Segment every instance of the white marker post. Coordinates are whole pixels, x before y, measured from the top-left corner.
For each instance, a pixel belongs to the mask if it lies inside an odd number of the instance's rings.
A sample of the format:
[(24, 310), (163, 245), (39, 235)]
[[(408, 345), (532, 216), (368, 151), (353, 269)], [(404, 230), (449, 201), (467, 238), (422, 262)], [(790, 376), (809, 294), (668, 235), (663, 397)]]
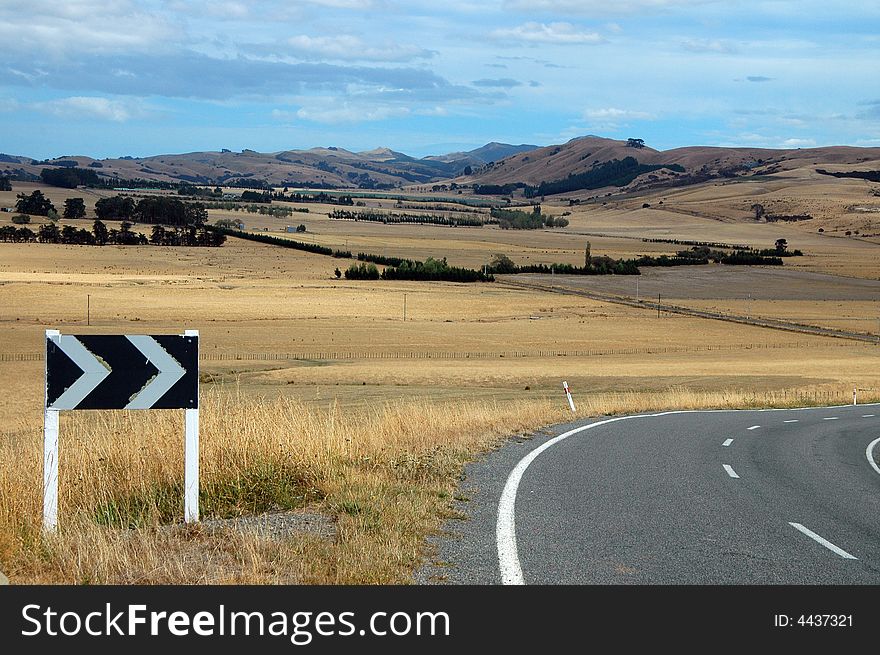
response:
[(566, 396), (572, 412), (576, 414), (576, 410), (570, 390), (568, 386), (567, 381), (563, 381), (563, 386)]
[[(185, 523), (199, 522), (199, 408), (194, 409), (185, 409), (185, 485), (184, 489)], [(198, 330), (185, 330), (184, 336), (198, 338), (199, 334)]]
[[(54, 533), (57, 528), (58, 504), (58, 448), (59, 426), (59, 410), (48, 408), (48, 396), (47, 392), (44, 396), (44, 463), (43, 520), (43, 530), (47, 533)], [(46, 330), (46, 339), (60, 338), (60, 330)]]
[(853, 405), (856, 406), (857, 404), (857, 389), (855, 386), (853, 389)]

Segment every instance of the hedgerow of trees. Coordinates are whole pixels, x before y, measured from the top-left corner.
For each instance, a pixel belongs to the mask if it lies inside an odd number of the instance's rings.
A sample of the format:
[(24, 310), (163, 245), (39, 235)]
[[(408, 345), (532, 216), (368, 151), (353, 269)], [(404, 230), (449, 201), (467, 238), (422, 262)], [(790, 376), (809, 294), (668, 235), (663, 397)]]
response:
[(41, 225), (36, 233), (28, 228), (18, 228), (11, 226), (0, 226), (0, 241), (9, 242), (34, 242), (79, 245), (139, 245), (178, 246), (201, 246), (216, 247), (222, 245), (227, 238), (224, 234), (208, 231), (202, 227), (194, 225), (176, 227), (167, 229), (160, 225), (155, 225), (150, 240), (144, 234), (133, 232), (131, 223), (123, 221), (119, 229), (109, 228), (100, 220), (95, 220), (91, 231), (69, 225), (59, 228), (54, 222)]
[[(485, 222), (478, 217), (470, 216), (457, 216), (451, 217), (442, 215), (428, 214), (386, 213), (368, 210), (360, 211), (353, 211), (334, 209), (329, 214), (330, 219), (376, 222), (380, 222), (384, 224), (416, 224), (437, 225), (455, 227), (482, 227)], [(490, 219), (486, 222), (498, 222)]]

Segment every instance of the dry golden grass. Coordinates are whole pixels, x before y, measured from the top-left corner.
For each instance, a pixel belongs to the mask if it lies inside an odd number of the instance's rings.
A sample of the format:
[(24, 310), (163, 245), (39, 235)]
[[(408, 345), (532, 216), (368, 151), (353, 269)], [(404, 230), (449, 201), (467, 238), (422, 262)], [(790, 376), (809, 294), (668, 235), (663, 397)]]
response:
[(880, 305), (877, 301), (801, 300), (794, 301), (782, 300), (751, 300), (745, 299), (725, 300), (674, 300), (675, 304), (686, 307), (742, 316), (782, 319), (801, 324), (844, 330), (873, 335), (880, 341)]
[[(232, 393), (214, 393), (202, 403), (201, 506), (204, 517), (226, 517), (302, 508), (328, 515), (337, 524), (334, 538), (306, 535), (279, 540), (226, 528), (162, 527), (180, 521), (182, 489), (181, 417), (173, 412), (109, 412), (68, 415), (62, 420), (60, 462), (60, 532), (48, 538), (40, 534), (41, 440), (36, 426), (0, 446), (0, 562), (13, 583), (406, 583), (423, 556), (425, 537), (441, 529), (464, 462), (498, 443), (505, 435), (530, 432), (542, 425), (572, 418), (562, 402), (545, 400), (524, 402), (389, 403), (367, 411), (341, 410), (334, 404), (321, 408), (281, 399), (265, 402), (248, 401)], [(848, 389), (827, 387), (789, 394), (734, 391), (703, 393), (674, 389), (648, 393), (613, 393), (581, 398), (578, 417), (680, 408), (782, 406), (846, 400)]]
[[(581, 416), (675, 408), (783, 405), (846, 401), (854, 385), (874, 390), (880, 355), (876, 347), (680, 316), (656, 317), (653, 311), (601, 303), (578, 297), (486, 285), (350, 282), (333, 278), (339, 260), (233, 239), (221, 249), (0, 244), (0, 354), (41, 353), (47, 326), (69, 333), (153, 333), (200, 329), (203, 361), (203, 514), (224, 517), (272, 510), (317, 511), (336, 522), (333, 539), (308, 534), (281, 541), (226, 528), (170, 527), (182, 514), (181, 416), (162, 412), (64, 414), (61, 433), (61, 534), (45, 541), (40, 534), (42, 361), (0, 361), (0, 478), (0, 568), (15, 582), (308, 582), (406, 582), (423, 553), (425, 536), (440, 529), (464, 462), (511, 435), (569, 418), (559, 384), (565, 378), (573, 387)], [(528, 261), (579, 261), (586, 238), (618, 255), (672, 250), (630, 238), (650, 214), (637, 214), (630, 224), (621, 209), (574, 213), (569, 231), (524, 233), (331, 222), (309, 214), (278, 221), (309, 223), (308, 237), (354, 248), (387, 243), (388, 254), (449, 256), (451, 262), (477, 266), (498, 250)], [(674, 215), (664, 234), (709, 239), (711, 219)], [(834, 310), (849, 321), (870, 307), (855, 300)], [(313, 360), (234, 358), (279, 353), (320, 354)], [(845, 242), (856, 262), (867, 260), (874, 246)], [(779, 305), (782, 314), (811, 311), (818, 321), (824, 308)], [(609, 230), (620, 219), (620, 234), (597, 238), (575, 233)], [(91, 298), (91, 326), (85, 326), (86, 294)], [(735, 239), (741, 233), (732, 231), (710, 240)], [(405, 293), (408, 321), (401, 320)]]
[(424, 536), (438, 528), (464, 460), (503, 436), (562, 418), (562, 409), (541, 401), (511, 411), (505, 406), (482, 403), (384, 405), (370, 412), (342, 412), (333, 404), (325, 408), (307, 407), (294, 401), (246, 402), (232, 394), (212, 394), (202, 403), (202, 510), (205, 515), (223, 517), (305, 507), (331, 515), (337, 523), (337, 536), (332, 542), (309, 536), (282, 545), (263, 539), (208, 534), (198, 529), (168, 532), (158, 526), (180, 518), (182, 492), (181, 417), (172, 412), (110, 412), (67, 415), (63, 418), (60, 461), (61, 533), (45, 541), (39, 534), (41, 449), (38, 428), (3, 443), (0, 464), (0, 559), (13, 582), (274, 582), (404, 582), (420, 556)]

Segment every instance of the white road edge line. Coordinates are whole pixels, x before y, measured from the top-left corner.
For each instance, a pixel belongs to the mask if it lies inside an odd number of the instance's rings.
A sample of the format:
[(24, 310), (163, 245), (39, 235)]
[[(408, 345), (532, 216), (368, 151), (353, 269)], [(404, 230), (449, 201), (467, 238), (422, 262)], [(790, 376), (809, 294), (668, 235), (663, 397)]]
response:
[(790, 525), (828, 549), (845, 559), (857, 560), (858, 558), (843, 550), (814, 532), (799, 523), (789, 522)]
[(873, 414), (865, 414), (867, 415), (862, 415), (862, 418), (866, 418), (875, 417), (875, 415)]
[[(597, 422), (568, 431), (548, 441), (523, 457), (509, 475), (499, 500), (496, 527), (496, 541), (502, 584), (509, 585), (525, 585), (523, 574), (518, 555), (515, 525), (515, 504), (518, 487), (523, 474), (530, 464), (544, 451), (561, 440), (589, 429), (617, 421), (638, 418), (657, 417), (678, 414), (746, 412), (806, 411), (817, 409), (827, 409), (830, 407), (803, 407), (801, 408), (773, 408), (753, 410), (710, 409), (706, 410), (676, 410), (652, 414), (643, 414), (617, 417)], [(833, 407), (849, 407), (848, 404)], [(865, 405), (878, 405), (878, 403), (869, 403)]]
[(877, 463), (874, 457), (873, 452), (874, 449), (880, 441), (880, 438), (877, 438), (868, 445), (866, 449), (866, 456), (871, 467), (880, 475), (880, 467)]
[(735, 479), (739, 479), (740, 477), (734, 470), (731, 466), (727, 464), (723, 464), (724, 469), (730, 477)]
[(823, 420), (839, 420), (839, 417), (835, 417), (823, 417)]
[(729, 438), (723, 442), (722, 446), (727, 447), (728, 447), (732, 444), (734, 440), (731, 438)]
[(753, 430), (757, 429), (761, 427), (760, 425), (754, 425), (752, 426), (747, 428), (747, 430)]
[(496, 527), (496, 540), (502, 585), (525, 585), (524, 578), (518, 555), (515, 521), (515, 502), (519, 484), (527, 468), (540, 454), (555, 444), (575, 434), (614, 422), (645, 416), (657, 416), (655, 415), (639, 415), (631, 416), (617, 417), (593, 423), (570, 430), (551, 439), (533, 450), (520, 460), (509, 475), (499, 500)]
[(800, 421), (797, 419), (793, 419), (791, 420), (784, 420), (783, 423), (796, 423)]

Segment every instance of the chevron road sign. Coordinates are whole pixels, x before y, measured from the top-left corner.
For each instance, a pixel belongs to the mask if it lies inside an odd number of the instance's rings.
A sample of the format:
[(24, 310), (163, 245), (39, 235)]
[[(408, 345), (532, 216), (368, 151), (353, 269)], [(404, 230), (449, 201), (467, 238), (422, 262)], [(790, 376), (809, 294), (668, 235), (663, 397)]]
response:
[(46, 359), (46, 386), (47, 408), (61, 410), (90, 409), (194, 409), (198, 407), (198, 337), (173, 335), (151, 336), (62, 335), (48, 336)]
[(44, 446), (44, 530), (52, 532), (57, 528), (58, 474), (58, 410), (135, 409), (185, 409), (185, 517), (187, 522), (198, 521), (198, 331), (188, 331), (181, 335), (63, 335), (55, 330), (46, 330), (46, 372)]

